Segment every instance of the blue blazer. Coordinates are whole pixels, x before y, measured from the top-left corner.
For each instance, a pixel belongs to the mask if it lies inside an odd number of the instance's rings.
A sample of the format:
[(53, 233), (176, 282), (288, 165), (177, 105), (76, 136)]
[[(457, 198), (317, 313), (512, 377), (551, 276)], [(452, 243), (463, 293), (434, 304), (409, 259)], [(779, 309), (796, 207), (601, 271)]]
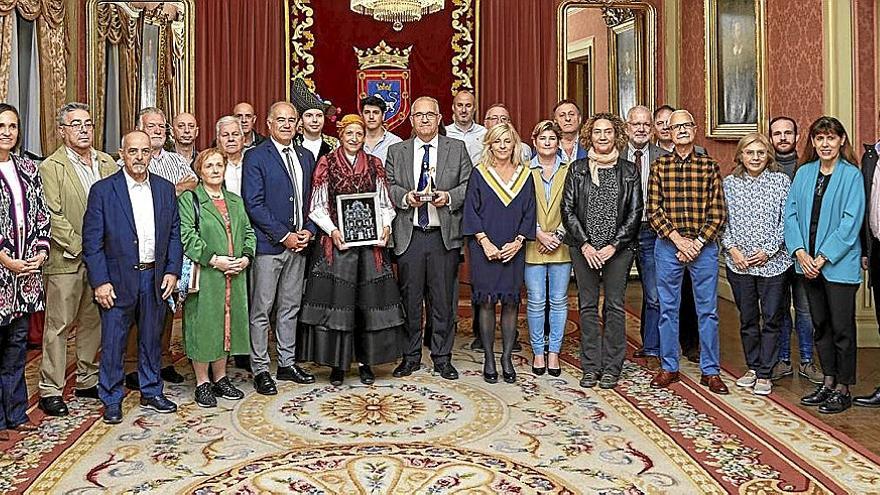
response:
[[(267, 140), (246, 152), (243, 161), (242, 196), (246, 210), (250, 218), (256, 234), (257, 242), (256, 254), (280, 254), (286, 249), (280, 241), (288, 233), (296, 230), (293, 208), (294, 198), (291, 180), (282, 157), (271, 139)], [(309, 218), (312, 174), (315, 168), (315, 160), (311, 152), (304, 148), (291, 143), (301, 165), (303, 178), (300, 187), (303, 200), (301, 206), (303, 223), (302, 227), (308, 230), (314, 235), (317, 230), (315, 225)]]
[[(139, 288), (139, 273), (135, 267), (139, 263), (138, 238), (124, 171), (121, 170), (97, 182), (91, 187), (83, 222), (83, 258), (87, 266), (90, 285), (94, 288), (109, 282), (113, 285), (117, 297), (116, 304), (120, 306), (136, 305)], [(157, 300), (161, 301), (161, 283), (165, 273), (180, 276), (183, 252), (180, 236), (180, 225), (174, 184), (150, 172), (149, 178), (152, 195), (155, 221), (155, 287)]]
[[(816, 254), (823, 254), (828, 260), (822, 269), (822, 275), (830, 282), (857, 284), (861, 282), (861, 248), (859, 240), (865, 208), (865, 195), (862, 174), (856, 166), (840, 158), (837, 164), (822, 199), (816, 238)], [(809, 231), (815, 188), (820, 166), (819, 160), (801, 165), (797, 171), (788, 196), (785, 211), (784, 237), (787, 250), (793, 256), (798, 249), (809, 249)], [(804, 274), (800, 263), (794, 262), (797, 273)]]

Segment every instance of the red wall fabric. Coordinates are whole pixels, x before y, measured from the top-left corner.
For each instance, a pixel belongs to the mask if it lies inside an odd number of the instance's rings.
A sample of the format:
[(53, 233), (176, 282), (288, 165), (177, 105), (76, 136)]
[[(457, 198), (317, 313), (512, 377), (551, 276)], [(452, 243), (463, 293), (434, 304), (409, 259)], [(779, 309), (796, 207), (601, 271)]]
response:
[(200, 150), (206, 148), (214, 137), (214, 125), (221, 116), (230, 115), (235, 104), (241, 101), (249, 101), (254, 107), (257, 115), (256, 129), (265, 135), (267, 110), (271, 103), (285, 98), (284, 31), (283, 1), (222, 0), (196, 0), (195, 63), (196, 116), (201, 129), (197, 145)]
[[(854, 136), (854, 144), (876, 142), (878, 137), (877, 128), (878, 117), (876, 112), (877, 106), (876, 52), (875, 34), (876, 4), (875, 0), (856, 0), (856, 38), (854, 44), (856, 48), (855, 58), (856, 70), (856, 121), (857, 129), (852, 132)], [(863, 148), (859, 146), (856, 150), (857, 155), (861, 156)]]

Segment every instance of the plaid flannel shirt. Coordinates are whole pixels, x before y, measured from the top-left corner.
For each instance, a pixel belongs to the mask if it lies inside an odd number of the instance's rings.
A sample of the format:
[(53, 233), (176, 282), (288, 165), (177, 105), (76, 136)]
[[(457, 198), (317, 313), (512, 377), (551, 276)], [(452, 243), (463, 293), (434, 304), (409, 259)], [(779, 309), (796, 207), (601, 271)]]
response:
[(700, 237), (706, 242), (714, 241), (720, 234), (726, 220), (726, 205), (723, 193), (722, 180), (719, 165), (707, 155), (698, 155), (693, 152), (683, 158), (674, 153), (657, 158), (652, 165), (649, 178), (647, 204), (647, 216), (651, 227), (662, 238), (668, 238), (672, 231), (676, 231), (685, 238), (695, 239)]

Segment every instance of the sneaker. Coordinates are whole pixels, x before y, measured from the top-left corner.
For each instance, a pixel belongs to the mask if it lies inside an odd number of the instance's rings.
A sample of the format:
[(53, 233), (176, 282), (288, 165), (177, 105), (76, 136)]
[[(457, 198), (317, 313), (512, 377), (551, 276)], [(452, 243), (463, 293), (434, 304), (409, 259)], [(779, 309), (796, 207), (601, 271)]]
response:
[(772, 381), (769, 379), (757, 379), (754, 384), (753, 391), (754, 395), (769, 395), (772, 390)]
[(753, 370), (749, 370), (748, 372), (738, 379), (735, 383), (738, 387), (749, 388), (754, 386), (757, 379), (756, 372)]
[(198, 406), (205, 408), (212, 408), (217, 406), (217, 401), (212, 389), (210, 382), (206, 382), (197, 386), (195, 390), (195, 401)]
[(798, 373), (801, 377), (807, 378), (811, 382), (815, 384), (820, 384), (824, 382), (824, 376), (822, 372), (814, 362), (810, 361), (804, 361), (799, 364)]
[(228, 376), (225, 376), (212, 385), (211, 389), (214, 396), (229, 400), (239, 400), (244, 398), (244, 393), (239, 389), (234, 386)]
[(786, 361), (780, 360), (774, 367), (771, 374), (771, 380), (775, 380), (774, 381), (793, 374), (793, 369), (790, 361)]
[(582, 378), (579, 383), (580, 387), (585, 388), (592, 388), (596, 386), (598, 382), (599, 378), (599, 374), (597, 372), (589, 371), (585, 372)]

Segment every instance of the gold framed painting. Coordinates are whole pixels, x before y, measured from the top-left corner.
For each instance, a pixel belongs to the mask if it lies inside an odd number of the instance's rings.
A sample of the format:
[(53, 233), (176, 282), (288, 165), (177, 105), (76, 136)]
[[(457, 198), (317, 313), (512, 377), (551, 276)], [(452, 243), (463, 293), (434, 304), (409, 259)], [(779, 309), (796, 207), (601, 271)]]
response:
[(707, 137), (718, 139), (738, 139), (748, 133), (763, 130), (767, 121), (765, 20), (766, 0), (705, 0), (706, 79)]
[(641, 17), (634, 17), (629, 20), (609, 28), (610, 80), (610, 110), (625, 119), (627, 112), (637, 104), (648, 104), (647, 100), (643, 74), (645, 70), (644, 63), (644, 43), (642, 34), (643, 30)]

